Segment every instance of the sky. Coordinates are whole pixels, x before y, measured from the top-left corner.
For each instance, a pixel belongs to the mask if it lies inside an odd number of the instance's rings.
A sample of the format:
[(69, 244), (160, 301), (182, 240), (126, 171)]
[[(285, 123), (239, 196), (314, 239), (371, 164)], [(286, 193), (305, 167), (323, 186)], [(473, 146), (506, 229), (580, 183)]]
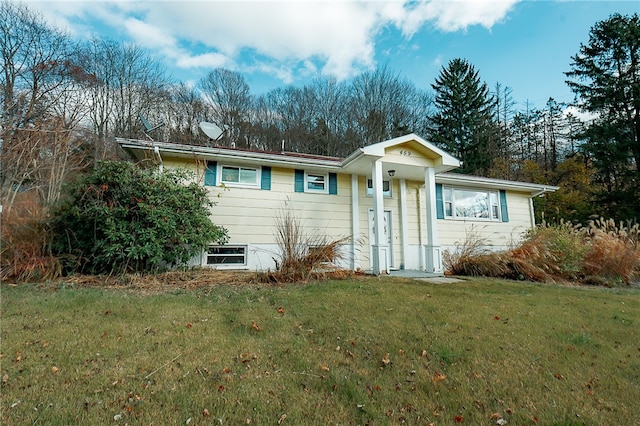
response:
[(382, 66), (411, 81), (417, 88), (429, 90), (442, 69), (452, 59), (463, 58), (469, 61), (492, 90), (499, 84), (510, 89), (517, 108), (543, 107), (551, 96), (558, 102), (572, 102), (573, 96), (565, 83), (565, 72), (570, 70), (571, 59), (589, 39), (589, 32), (593, 25), (615, 13), (626, 14), (640, 13), (639, 1), (573, 0), (420, 0), (416, 1), (390, 0), (361, 1), (345, 0), (320, 0), (146, 1), (29, 1), (24, 2), (52, 25), (66, 31), (77, 40), (99, 37), (136, 43), (161, 62), (174, 80), (194, 84), (217, 67), (238, 71), (244, 76), (255, 96), (273, 89), (290, 85), (301, 86), (318, 77), (332, 76), (341, 81)]

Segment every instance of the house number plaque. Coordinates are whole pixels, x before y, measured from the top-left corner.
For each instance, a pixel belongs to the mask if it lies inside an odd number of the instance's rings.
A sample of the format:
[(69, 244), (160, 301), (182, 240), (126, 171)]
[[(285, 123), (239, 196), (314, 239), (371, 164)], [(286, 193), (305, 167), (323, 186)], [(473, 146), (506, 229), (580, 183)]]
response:
[(405, 156), (411, 156), (412, 154), (412, 152), (408, 150), (401, 150), (399, 151), (400, 155)]

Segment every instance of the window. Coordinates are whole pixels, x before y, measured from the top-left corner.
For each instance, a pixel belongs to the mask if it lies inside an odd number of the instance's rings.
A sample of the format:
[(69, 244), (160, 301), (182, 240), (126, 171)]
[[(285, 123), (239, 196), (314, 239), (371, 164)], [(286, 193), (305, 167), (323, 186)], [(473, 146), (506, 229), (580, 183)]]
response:
[(444, 187), (442, 197), (445, 218), (469, 218), (487, 220), (500, 220), (501, 209), (497, 191), (487, 191), (471, 189), (464, 189)]
[(334, 195), (338, 194), (338, 182), (336, 173), (329, 173), (307, 172), (301, 169), (296, 169), (294, 172), (294, 192), (300, 192), (321, 193)]
[(227, 184), (233, 184), (244, 185), (257, 186), (259, 181), (258, 176), (258, 169), (232, 166), (225, 166), (227, 165), (221, 167), (221, 182)]
[(320, 174), (306, 173), (305, 176), (306, 187), (306, 191), (313, 192), (321, 192), (325, 193), (329, 191), (327, 191), (327, 183), (328, 179), (326, 174)]
[(244, 266), (247, 264), (246, 253), (246, 246), (209, 246), (206, 257), (207, 257), (207, 265), (223, 265)]
[[(390, 198), (392, 196), (391, 189), (391, 182), (388, 180), (383, 180), (383, 196), (386, 197)], [(367, 179), (367, 196), (373, 196), (373, 183), (372, 179)]]

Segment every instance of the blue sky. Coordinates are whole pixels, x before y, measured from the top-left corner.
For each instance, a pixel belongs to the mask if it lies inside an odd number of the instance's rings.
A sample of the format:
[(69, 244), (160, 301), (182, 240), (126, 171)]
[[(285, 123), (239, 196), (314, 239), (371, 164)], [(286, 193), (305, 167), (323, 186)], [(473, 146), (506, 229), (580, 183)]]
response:
[(419, 88), (428, 89), (444, 65), (454, 58), (465, 58), (478, 70), (482, 79), (493, 89), (497, 83), (510, 88), (517, 108), (524, 109), (527, 100), (531, 106), (542, 107), (550, 96), (560, 102), (569, 102), (574, 98), (565, 83), (564, 72), (570, 70), (571, 56), (579, 52), (580, 43), (587, 44), (590, 27), (614, 13), (631, 14), (640, 12), (639, 1), (506, 0), (434, 1), (352, 1), (348, 0), (290, 1), (125, 1), (74, 1), (26, 1), (27, 5), (52, 24), (67, 31), (78, 40), (94, 36), (135, 42), (161, 61), (176, 80), (195, 83), (216, 67), (231, 69), (244, 74), (253, 94), (261, 94), (278, 87), (302, 85), (317, 76), (333, 76), (342, 80), (383, 65), (412, 81)]

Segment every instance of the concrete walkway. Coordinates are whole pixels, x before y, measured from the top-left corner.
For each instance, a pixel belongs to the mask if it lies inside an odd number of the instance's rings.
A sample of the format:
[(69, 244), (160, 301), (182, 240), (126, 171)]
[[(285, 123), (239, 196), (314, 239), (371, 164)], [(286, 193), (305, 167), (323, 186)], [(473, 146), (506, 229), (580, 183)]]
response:
[(441, 273), (429, 273), (424, 271), (414, 270), (394, 270), (390, 272), (389, 276), (394, 277), (410, 278), (426, 282), (440, 284), (462, 282), (463, 280), (458, 278), (445, 276)]

